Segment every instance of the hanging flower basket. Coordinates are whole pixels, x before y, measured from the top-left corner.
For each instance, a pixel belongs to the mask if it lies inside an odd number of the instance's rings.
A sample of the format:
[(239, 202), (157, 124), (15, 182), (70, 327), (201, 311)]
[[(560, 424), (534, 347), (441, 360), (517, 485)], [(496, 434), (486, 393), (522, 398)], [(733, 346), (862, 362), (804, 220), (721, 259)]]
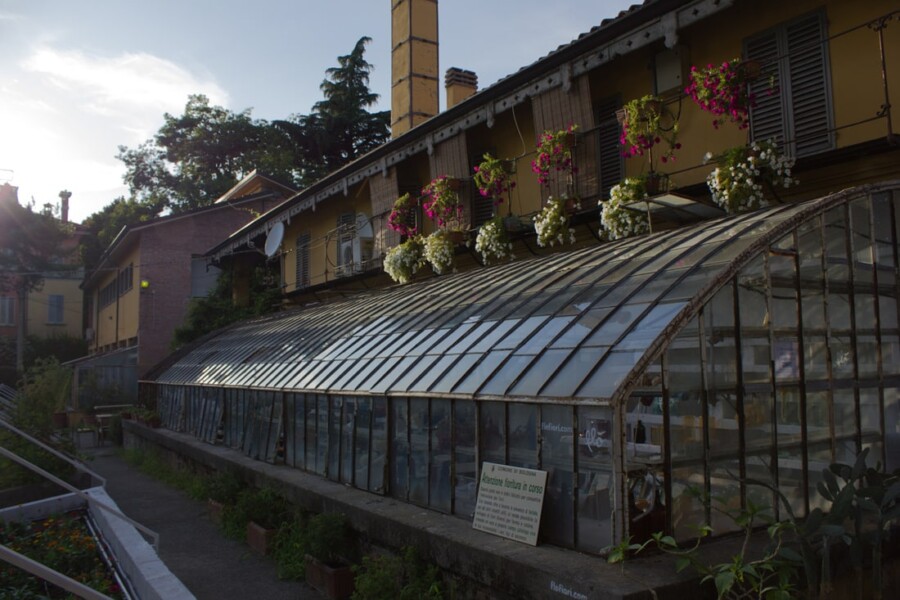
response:
[(602, 230), (612, 240), (644, 234), (650, 231), (648, 216), (645, 212), (626, 207), (627, 205), (649, 198), (645, 177), (628, 178), (611, 189), (609, 200), (600, 200)]
[(538, 180), (541, 185), (549, 185), (551, 178), (551, 173), (562, 173), (567, 177), (577, 172), (574, 162), (572, 151), (575, 145), (575, 133), (578, 129), (578, 125), (572, 124), (566, 129), (555, 131), (547, 130), (541, 134), (536, 151), (537, 156), (532, 162), (532, 171), (538, 175)]
[(393, 230), (405, 236), (414, 236), (417, 232), (415, 213), (415, 209), (418, 204), (418, 199), (412, 198), (410, 194), (406, 193), (398, 198), (394, 204), (388, 219), (388, 226)]
[(510, 176), (515, 170), (515, 161), (498, 159), (487, 153), (483, 157), (483, 161), (478, 165), (474, 167), (474, 181), (482, 197), (491, 198), (495, 207), (502, 203), (504, 194), (515, 188), (515, 182), (511, 181)]
[(574, 229), (569, 227), (569, 219), (566, 210), (567, 197), (555, 198), (551, 196), (542, 210), (533, 218), (538, 245), (542, 247), (550, 247), (557, 245), (574, 244), (576, 240)]
[(432, 180), (429, 184), (422, 188), (422, 207), (425, 214), (428, 218), (434, 221), (439, 228), (460, 229), (464, 211), (463, 206), (459, 199), (458, 191), (460, 186), (460, 180), (443, 175)]
[(667, 192), (669, 188), (669, 179), (667, 174), (656, 172), (651, 172), (646, 174), (643, 178), (644, 185), (647, 195), (654, 196), (662, 194)]
[(513, 259), (513, 245), (509, 238), (505, 223), (508, 218), (496, 217), (481, 226), (476, 239), (475, 247), (485, 265), (499, 264)]
[(402, 284), (408, 283), (424, 264), (423, 250), (423, 242), (420, 236), (413, 236), (388, 251), (384, 259), (384, 270), (394, 281)]
[(793, 159), (781, 153), (777, 144), (772, 139), (764, 142), (755, 142), (751, 145), (733, 148), (725, 152), (718, 160), (719, 166), (706, 178), (714, 202), (730, 214), (758, 209), (780, 201), (776, 190), (790, 188), (799, 182), (792, 177)]
[(672, 113), (657, 96), (649, 95), (628, 102), (621, 110), (625, 112), (621, 122), (620, 143), (623, 147), (623, 157), (628, 158), (647, 154), (651, 171), (655, 170), (654, 153), (665, 163), (675, 159), (674, 152), (682, 147), (677, 140), (678, 132), (678, 121)]
[[(735, 123), (742, 129), (749, 127), (749, 113), (756, 103), (755, 95), (751, 90), (750, 83), (759, 78), (762, 70), (761, 62), (753, 60), (743, 61), (737, 57), (717, 65), (709, 64), (704, 68), (690, 67), (690, 83), (685, 89), (685, 94), (691, 97), (700, 108), (714, 115), (713, 125), (716, 129), (725, 119)], [(770, 94), (774, 89), (774, 79), (770, 84)]]
[(434, 272), (439, 275), (449, 273), (455, 271), (454, 265), (455, 261), (455, 250), (456, 244), (452, 238), (452, 234), (462, 232), (451, 232), (442, 230), (438, 230), (424, 239), (423, 256), (425, 260), (431, 265)]

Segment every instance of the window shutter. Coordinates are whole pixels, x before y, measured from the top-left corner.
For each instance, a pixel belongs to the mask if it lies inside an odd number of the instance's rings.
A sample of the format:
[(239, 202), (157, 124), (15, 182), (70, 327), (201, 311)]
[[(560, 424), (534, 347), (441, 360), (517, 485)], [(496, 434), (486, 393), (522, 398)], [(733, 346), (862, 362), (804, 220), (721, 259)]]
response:
[(295, 286), (297, 289), (309, 286), (310, 282), (309, 263), (309, 248), (311, 241), (311, 237), (310, 233), (302, 233), (296, 239), (296, 257), (295, 280)]
[(599, 192), (602, 198), (609, 198), (609, 190), (623, 179), (623, 163), (622, 148), (619, 141), (620, 129), (615, 112), (623, 106), (620, 96), (612, 96), (597, 103), (595, 110), (596, 114), (598, 153), (597, 151), (600, 188)]
[(350, 260), (346, 260), (347, 251), (346, 246), (351, 243), (356, 231), (352, 228), (355, 222), (355, 213), (342, 213), (337, 220), (337, 227), (338, 231), (337, 240), (337, 255), (336, 265), (343, 266), (346, 264), (352, 264), (352, 254)]
[(829, 91), (826, 78), (827, 50), (824, 19), (820, 13), (789, 24), (786, 28), (786, 32), (790, 78), (790, 96), (794, 135), (797, 150), (795, 155), (802, 156), (830, 149), (833, 145), (833, 126), (829, 102)]
[[(820, 12), (774, 28), (746, 41), (744, 48), (746, 58), (759, 61), (762, 66), (761, 76), (750, 86), (756, 97), (756, 105), (751, 112), (751, 139), (758, 141), (775, 138), (792, 156), (799, 157), (827, 150), (834, 146), (833, 120), (831, 112), (826, 33), (824, 13)], [(775, 93), (769, 91), (770, 80), (775, 82)]]
[(50, 295), (48, 298), (48, 323), (55, 324), (63, 323), (64, 300), (64, 296), (60, 295)]
[[(761, 73), (759, 78), (751, 84), (751, 91), (756, 97), (756, 104), (750, 114), (751, 139), (755, 141), (775, 140), (779, 145), (784, 144), (786, 127), (784, 118), (786, 113), (783, 98), (786, 93), (779, 56), (778, 37), (774, 31), (749, 39), (745, 45), (745, 55), (747, 59), (758, 61), (761, 65)], [(774, 81), (775, 91), (771, 94), (769, 89), (770, 81)]]

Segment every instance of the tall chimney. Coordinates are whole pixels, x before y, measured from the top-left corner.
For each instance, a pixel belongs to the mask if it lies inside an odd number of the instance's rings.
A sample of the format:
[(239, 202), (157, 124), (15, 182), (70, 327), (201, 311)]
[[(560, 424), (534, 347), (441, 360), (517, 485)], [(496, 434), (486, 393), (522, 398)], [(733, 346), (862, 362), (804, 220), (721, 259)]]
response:
[(449, 109), (477, 92), (477, 75), (472, 71), (452, 67), (445, 73), (446, 103), (446, 107)]
[(60, 201), (60, 217), (63, 223), (68, 223), (69, 204), (69, 200), (73, 194), (68, 190), (64, 190), (59, 193)]
[(438, 29), (438, 0), (392, 0), (392, 83), (391, 128), (392, 137), (397, 137), (439, 112)]

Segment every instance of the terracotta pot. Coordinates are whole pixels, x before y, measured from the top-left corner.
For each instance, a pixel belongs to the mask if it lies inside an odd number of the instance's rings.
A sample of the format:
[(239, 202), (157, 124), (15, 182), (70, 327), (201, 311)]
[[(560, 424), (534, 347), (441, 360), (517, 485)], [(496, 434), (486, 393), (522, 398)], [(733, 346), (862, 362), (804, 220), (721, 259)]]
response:
[(653, 173), (648, 173), (645, 179), (645, 188), (647, 193), (650, 197), (664, 193), (668, 190), (668, 176), (664, 174), (652, 172)]
[(344, 600), (350, 598), (354, 590), (354, 575), (352, 569), (349, 565), (335, 566), (330, 566), (309, 555), (306, 555), (306, 579), (308, 583), (329, 598), (335, 600)]
[(757, 60), (743, 60), (740, 64), (740, 69), (742, 74), (746, 79), (751, 81), (756, 79), (760, 76), (762, 69), (762, 64)]
[(246, 531), (246, 535), (247, 543), (254, 552), (264, 556), (270, 553), (274, 547), (276, 530), (265, 528), (255, 522), (251, 521), (247, 524)]
[(68, 427), (68, 414), (64, 411), (59, 411), (52, 414), (52, 424), (55, 429), (62, 429)]
[(466, 238), (466, 233), (462, 231), (456, 230), (452, 230), (447, 232), (448, 237), (452, 243), (456, 245), (463, 244)]
[(460, 187), (461, 187), (461, 183), (460, 179), (452, 177), (448, 177), (446, 181), (450, 190), (455, 191), (459, 191)]

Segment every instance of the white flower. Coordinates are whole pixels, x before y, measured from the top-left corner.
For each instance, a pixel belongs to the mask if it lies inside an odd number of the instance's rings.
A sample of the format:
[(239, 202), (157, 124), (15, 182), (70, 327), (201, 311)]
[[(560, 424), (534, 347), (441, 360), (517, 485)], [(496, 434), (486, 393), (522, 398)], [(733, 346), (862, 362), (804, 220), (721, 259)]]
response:
[(395, 281), (399, 283), (408, 283), (423, 264), (422, 251), (422, 243), (420, 237), (414, 236), (401, 244), (389, 250), (386, 254), (384, 260), (384, 268), (386, 273)]
[(423, 255), (426, 261), (430, 263), (435, 273), (439, 274), (443, 274), (454, 271), (454, 266), (455, 246), (446, 231), (438, 230), (425, 238)]
[(514, 245), (509, 242), (507, 233), (501, 218), (498, 217), (482, 225), (479, 230), (475, 243), (475, 249), (482, 256), (482, 260), (486, 265), (499, 263), (513, 259), (512, 249)]
[[(540, 213), (533, 218), (538, 245), (542, 247), (551, 247), (556, 243), (563, 245), (567, 243), (574, 244), (576, 240), (573, 229), (568, 229), (568, 217), (565, 212), (565, 208), (568, 198), (564, 196), (562, 198), (556, 199), (551, 196)], [(580, 209), (580, 204), (576, 203), (576, 207)]]

